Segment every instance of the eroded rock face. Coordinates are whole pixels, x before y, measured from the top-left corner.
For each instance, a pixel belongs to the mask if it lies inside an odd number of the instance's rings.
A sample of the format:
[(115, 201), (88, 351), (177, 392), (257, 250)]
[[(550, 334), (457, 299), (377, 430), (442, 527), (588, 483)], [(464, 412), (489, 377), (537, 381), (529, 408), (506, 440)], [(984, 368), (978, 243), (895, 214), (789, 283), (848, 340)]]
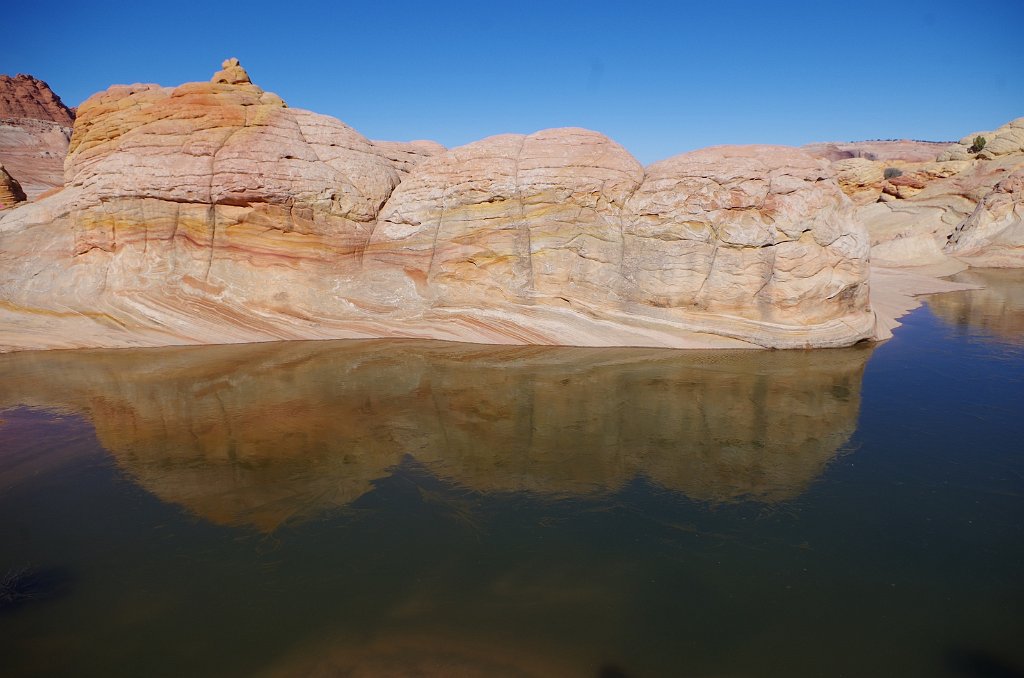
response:
[(861, 326), (867, 303), (868, 244), (865, 232), (852, 221), (849, 204), (822, 163), (796, 149), (768, 146), (710, 148), (678, 156), (651, 166), (641, 187), (629, 198), (622, 271), (633, 300), (658, 307), (703, 310), (756, 321), (813, 325), (842, 318)]
[(12, 77), (0, 74), (0, 161), (21, 185), (28, 199), (34, 199), (40, 195), (63, 185), (63, 163), (68, 147), (74, 115), (50, 89), (46, 83), (24, 74)]
[(71, 128), (53, 122), (30, 119), (2, 119), (0, 123), (0, 160), (20, 182), (28, 198), (33, 200), (48, 192), (63, 187), (64, 161), (72, 132)]
[(371, 142), (377, 151), (384, 155), (398, 171), (407, 175), (411, 169), (426, 159), (443, 153), (447, 150), (444, 146), (434, 141), (422, 140), (407, 142), (383, 141), (375, 140)]
[(946, 246), (946, 251), (975, 266), (990, 267), (1015, 267), (1024, 266), (1024, 170), (1019, 170), (1001, 181), (984, 198), (970, 215), (953, 232)]
[[(81, 105), (66, 164), (66, 185), (83, 190), (74, 210), (81, 214), (103, 202), (118, 219), (131, 221), (131, 206), (112, 204), (118, 201), (159, 200), (174, 208), (177, 204), (245, 208), (273, 214), (277, 229), (359, 242), (361, 225), (373, 221), (379, 208), (398, 181), (397, 171), (365, 138), (336, 119), (286, 107), (280, 98), (248, 83), (237, 63), (215, 83), (191, 83), (172, 89), (150, 85), (114, 87), (87, 100)], [(86, 232), (105, 228), (85, 214), (76, 219)], [(85, 236), (90, 240), (103, 239), (103, 233)], [(138, 229), (146, 230), (146, 219), (139, 219)], [(241, 81), (224, 85), (224, 78)], [(105, 244), (112, 248), (115, 241), (108, 239)]]
[(495, 343), (701, 347), (798, 347), (847, 345), (874, 335), (874, 317), (867, 304), (866, 234), (850, 220), (850, 207), (825, 163), (797, 150), (778, 147), (721, 148), (687, 154), (644, 169), (622, 147), (596, 132), (572, 128), (494, 137), (446, 152), (436, 144), (371, 142), (337, 119), (286, 107), (280, 98), (253, 85), (239, 63), (230, 59), (212, 81), (169, 88), (152, 85), (114, 86), (81, 105), (65, 167), (65, 190), (4, 217), (0, 224), (0, 286), (4, 293), (0, 346), (14, 348), (212, 343), (299, 338), (398, 336)]
[(12, 208), (26, 200), (26, 195), (19, 182), (10, 175), (6, 170), (3, 165), (0, 165), (0, 210)]
[(49, 121), (65, 126), (72, 126), (74, 119), (74, 114), (49, 87), (45, 82), (28, 75), (20, 74), (14, 77), (0, 74), (0, 118), (24, 118)]
[(401, 300), (450, 307), (467, 307), (498, 302), (571, 304), (575, 300), (599, 304), (620, 294), (624, 206), (643, 178), (643, 168), (625, 149), (598, 133), (580, 129), (558, 129), (528, 135), (501, 135), (470, 144), (429, 160), (416, 167), (386, 203), (367, 252), (368, 270), (400, 273), (415, 285), (416, 300)]
[(857, 218), (864, 222), (871, 234), (873, 263), (881, 265), (898, 266), (940, 265), (953, 264), (963, 268), (967, 260), (960, 257), (967, 252), (950, 247), (947, 243), (963, 222), (971, 216), (1003, 180), (1024, 167), (1024, 154), (1004, 156), (993, 160), (954, 161), (934, 164), (952, 170), (947, 176), (937, 171), (929, 173), (927, 167), (904, 167), (904, 174), (897, 181), (907, 177), (913, 184), (895, 187), (878, 202), (862, 205), (857, 208)]
[[(1015, 155), (1024, 153), (1024, 116), (1010, 122), (993, 131), (981, 131), (970, 134), (960, 140), (959, 144), (947, 150), (940, 156), (940, 160), (946, 159), (953, 160), (966, 160), (976, 158), (990, 160), (1009, 155)], [(976, 153), (972, 152), (972, 147), (977, 136), (985, 137), (986, 143), (982, 149)]]
[[(688, 154), (654, 165), (645, 173), (624, 149), (597, 133), (576, 129), (548, 130), (527, 136), (506, 135), (483, 140), (420, 164), (398, 188), (383, 209), (367, 253), (368, 270), (400, 277), (387, 287), (406, 292), (392, 298), (396, 307), (425, 302), (442, 308), (463, 309), (499, 300), (537, 308), (570, 309), (641, 327), (643, 322), (674, 322), (680, 335), (704, 332), (765, 345), (797, 345), (813, 333), (816, 346), (854, 332), (870, 334), (866, 300), (867, 242), (864, 233), (849, 220), (849, 205), (822, 164), (798, 150), (779, 147), (727, 147)], [(829, 328), (840, 317), (850, 324)]]
[[(951, 273), (968, 265), (1018, 265), (1019, 257), (1006, 248), (1007, 239), (998, 244), (993, 241), (946, 245), (949, 240), (959, 241), (967, 219), (973, 224), (965, 230), (975, 230), (975, 223), (988, 217), (971, 218), (991, 192), (993, 204), (1003, 204), (997, 185), (1024, 167), (1024, 122), (1023, 118), (1011, 122), (995, 131), (970, 134), (957, 144), (941, 144), (925, 142), (861, 142), (845, 144), (815, 144), (804, 148), (817, 156), (829, 159), (840, 187), (856, 204), (855, 219), (866, 226), (870, 235), (872, 263), (879, 266), (907, 267), (928, 266)], [(969, 148), (980, 133), (988, 141), (982, 152), (972, 153)], [(1012, 241), (1012, 228), (1005, 236)]]

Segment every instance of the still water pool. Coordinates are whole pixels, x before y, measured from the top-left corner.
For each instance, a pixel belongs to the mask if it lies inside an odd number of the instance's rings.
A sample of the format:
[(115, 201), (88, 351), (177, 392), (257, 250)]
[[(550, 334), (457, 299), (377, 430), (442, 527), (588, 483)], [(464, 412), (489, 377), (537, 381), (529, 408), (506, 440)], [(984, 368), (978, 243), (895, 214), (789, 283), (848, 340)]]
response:
[(808, 352), (679, 352), (655, 350), (487, 347), (411, 341), (319, 342), (166, 349), (26, 353), (0, 356), (0, 676), (629, 676), (1024, 676), (1024, 274), (981, 270), (961, 275), (988, 288), (933, 297), (883, 345)]

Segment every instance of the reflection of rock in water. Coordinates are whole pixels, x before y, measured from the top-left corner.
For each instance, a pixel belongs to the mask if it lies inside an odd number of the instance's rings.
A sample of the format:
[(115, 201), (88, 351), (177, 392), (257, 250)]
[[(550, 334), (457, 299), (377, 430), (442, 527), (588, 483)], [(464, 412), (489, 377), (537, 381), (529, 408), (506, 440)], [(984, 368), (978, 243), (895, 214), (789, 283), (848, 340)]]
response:
[(149, 490), (218, 523), (251, 523), (269, 530), (283, 521), (353, 502), (408, 454), (439, 477), (482, 492), (529, 491), (546, 495), (586, 495), (612, 492), (639, 475), (698, 500), (726, 501), (743, 497), (771, 502), (796, 496), (809, 484), (852, 433), (857, 420), (861, 378), (870, 348), (799, 352), (682, 352), (635, 349), (589, 349), (542, 347), (487, 347), (425, 342), (315, 342), (115, 351), (4, 355), (0, 402), (69, 407), (92, 416), (99, 439), (123, 468)]
[(433, 632), (410, 632), (360, 639), (356, 642), (343, 638), (335, 638), (298, 649), (258, 674), (259, 678), (291, 678), (301, 676), (343, 676), (350, 678), (406, 677), (437, 678), (456, 676), (463, 678), (488, 678), (505, 677), (526, 678), (558, 676), (566, 678), (592, 678), (607, 675), (598, 671), (581, 671), (579, 665), (566, 659), (566, 648), (551, 648), (524, 650), (520, 643), (510, 644), (507, 640), (477, 639)]
[(1019, 269), (970, 269), (952, 277), (954, 281), (980, 285), (981, 289), (935, 295), (928, 298), (928, 304), (935, 315), (952, 325), (977, 331), (1018, 344), (1024, 344), (1024, 272)]
[(57, 569), (41, 569), (28, 566), (12, 567), (0, 573), (0, 614), (12, 611), (27, 604), (49, 600), (65, 594), (69, 591), (71, 579), (66, 571)]

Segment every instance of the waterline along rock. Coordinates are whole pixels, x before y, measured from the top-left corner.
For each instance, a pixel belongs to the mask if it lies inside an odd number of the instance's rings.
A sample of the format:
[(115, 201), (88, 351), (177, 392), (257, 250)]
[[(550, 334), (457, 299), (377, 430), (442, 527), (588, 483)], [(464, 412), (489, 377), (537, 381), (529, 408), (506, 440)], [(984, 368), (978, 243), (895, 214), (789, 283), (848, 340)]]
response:
[(280, 98), (255, 86), (237, 60), (228, 60), (211, 81), (170, 88), (153, 85), (115, 86), (84, 101), (77, 111), (62, 190), (0, 216), (0, 349), (228, 343), (303, 338), (414, 337), (486, 343), (692, 347), (836, 347), (876, 336), (868, 292), (868, 238), (827, 161), (784, 146), (715, 147), (677, 156), (644, 169), (625, 149), (597, 132), (573, 128), (497, 136), (449, 150), (431, 142), (373, 142), (334, 118), (288, 107)]

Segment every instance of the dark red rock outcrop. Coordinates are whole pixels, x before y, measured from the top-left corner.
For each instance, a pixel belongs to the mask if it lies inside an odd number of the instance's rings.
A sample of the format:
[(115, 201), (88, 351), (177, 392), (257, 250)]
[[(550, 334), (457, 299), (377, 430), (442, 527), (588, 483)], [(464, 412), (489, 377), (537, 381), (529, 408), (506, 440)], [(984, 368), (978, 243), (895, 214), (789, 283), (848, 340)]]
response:
[(29, 199), (34, 199), (46, 192), (63, 186), (63, 164), (67, 151), (75, 115), (50, 88), (46, 83), (31, 76), (20, 74), (14, 77), (0, 74), (0, 163), (4, 164), (11, 176), (18, 181)]
[(72, 126), (74, 119), (74, 114), (50, 88), (47, 83), (29, 75), (19, 74), (13, 77), (0, 74), (0, 118), (25, 118), (55, 122), (63, 126)]

